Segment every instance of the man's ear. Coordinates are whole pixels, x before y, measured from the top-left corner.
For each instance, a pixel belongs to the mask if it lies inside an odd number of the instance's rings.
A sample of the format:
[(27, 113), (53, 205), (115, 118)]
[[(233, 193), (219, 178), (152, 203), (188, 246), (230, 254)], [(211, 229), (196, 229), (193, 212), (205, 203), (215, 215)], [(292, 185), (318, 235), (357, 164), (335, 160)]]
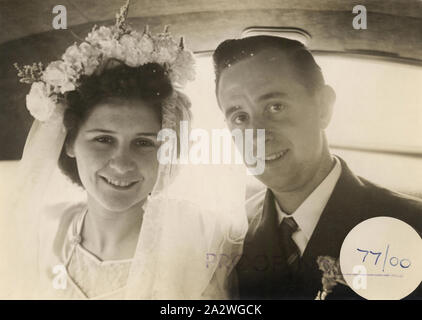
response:
[(320, 111), (320, 125), (323, 130), (327, 128), (330, 122), (332, 117), (334, 104), (335, 104), (336, 96), (335, 92), (332, 87), (328, 86), (329, 85), (324, 85), (320, 90), (318, 96)]
[(66, 142), (65, 145), (65, 150), (67, 155), (72, 158), (75, 158), (74, 149), (73, 143)]

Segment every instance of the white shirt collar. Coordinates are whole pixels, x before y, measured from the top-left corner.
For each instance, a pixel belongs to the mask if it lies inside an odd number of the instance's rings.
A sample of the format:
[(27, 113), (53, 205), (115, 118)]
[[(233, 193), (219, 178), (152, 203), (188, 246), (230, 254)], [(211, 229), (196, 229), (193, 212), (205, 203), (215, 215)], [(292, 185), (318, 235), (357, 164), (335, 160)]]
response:
[(328, 201), (341, 174), (341, 162), (334, 156), (335, 163), (334, 167), (326, 177), (310, 195), (305, 200), (296, 210), (293, 214), (288, 215), (282, 211), (276, 200), (275, 201), (276, 209), (278, 213), (279, 222), (281, 222), (284, 217), (292, 217), (296, 222), (307, 238), (309, 240)]

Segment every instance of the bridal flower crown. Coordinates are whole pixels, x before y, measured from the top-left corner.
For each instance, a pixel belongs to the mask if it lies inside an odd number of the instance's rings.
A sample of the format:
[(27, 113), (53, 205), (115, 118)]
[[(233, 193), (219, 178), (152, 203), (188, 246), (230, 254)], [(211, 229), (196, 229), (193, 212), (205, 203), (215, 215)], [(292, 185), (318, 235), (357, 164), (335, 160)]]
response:
[(33, 117), (41, 121), (48, 121), (57, 111), (57, 102), (64, 97), (64, 93), (78, 89), (80, 83), (81, 76), (88, 76), (101, 73), (104, 66), (111, 59), (117, 60), (131, 67), (138, 67), (150, 63), (156, 63), (163, 66), (174, 87), (182, 87), (189, 81), (194, 80), (195, 76), (193, 53), (185, 49), (183, 38), (177, 43), (169, 32), (168, 26), (166, 26), (163, 33), (152, 35), (146, 26), (143, 33), (132, 30), (127, 23), (129, 4), (128, 0), (116, 15), (116, 24), (109, 27), (102, 26), (98, 28), (96, 25), (81, 44), (75, 43), (66, 49), (60, 60), (51, 62), (45, 69), (42, 63), (35, 63), (30, 66), (26, 65), (21, 68), (15, 63), (14, 65), (18, 71), (19, 82), (31, 84), (31, 89), (26, 98), (27, 108)]

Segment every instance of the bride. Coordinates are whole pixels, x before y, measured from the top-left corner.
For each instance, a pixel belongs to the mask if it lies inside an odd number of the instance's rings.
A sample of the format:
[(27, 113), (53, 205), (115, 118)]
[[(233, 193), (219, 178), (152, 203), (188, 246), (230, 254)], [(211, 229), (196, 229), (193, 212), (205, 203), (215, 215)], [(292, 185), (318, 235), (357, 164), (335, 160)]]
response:
[[(44, 69), (40, 64), (17, 69), (22, 82), (33, 83), (27, 98), (27, 107), (35, 120), (27, 139), (15, 187), (11, 191), (7, 225), (12, 226), (3, 232), (2, 244), (8, 244), (7, 259), (3, 259), (2, 273), (2, 295), (7, 298), (54, 299), (175, 299), (230, 298), (232, 286), (230, 282), (231, 267), (207, 260), (210, 254), (214, 257), (234, 257), (240, 253), (243, 232), (233, 232), (236, 228), (219, 223), (214, 214), (186, 201), (171, 199), (166, 191), (177, 170), (176, 165), (160, 163), (160, 130), (171, 129), (177, 133), (180, 122), (190, 120), (190, 101), (179, 89), (194, 76), (194, 62), (192, 54), (184, 48), (183, 41), (177, 45), (167, 30), (155, 36), (146, 31), (142, 34), (130, 29), (126, 22), (128, 4), (122, 8), (114, 26), (94, 29), (81, 44), (70, 46), (59, 61), (52, 62)], [(41, 205), (54, 168), (57, 164), (65, 175), (86, 191), (86, 201), (79, 203), (63, 203), (45, 208)], [(177, 153), (177, 141), (173, 141), (173, 151)]]

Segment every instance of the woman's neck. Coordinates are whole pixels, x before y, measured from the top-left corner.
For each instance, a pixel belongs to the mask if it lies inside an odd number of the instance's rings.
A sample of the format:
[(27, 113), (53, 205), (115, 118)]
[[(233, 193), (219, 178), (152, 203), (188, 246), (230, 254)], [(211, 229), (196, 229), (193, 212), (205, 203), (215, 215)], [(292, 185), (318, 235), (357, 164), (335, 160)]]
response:
[(144, 201), (137, 204), (126, 211), (118, 212), (111, 211), (106, 209), (99, 204), (95, 200), (88, 197), (88, 211), (83, 224), (81, 232), (82, 240), (82, 245), (88, 250), (102, 260), (119, 260), (132, 258), (136, 249), (137, 242), (142, 222), (143, 212), (142, 208)]

